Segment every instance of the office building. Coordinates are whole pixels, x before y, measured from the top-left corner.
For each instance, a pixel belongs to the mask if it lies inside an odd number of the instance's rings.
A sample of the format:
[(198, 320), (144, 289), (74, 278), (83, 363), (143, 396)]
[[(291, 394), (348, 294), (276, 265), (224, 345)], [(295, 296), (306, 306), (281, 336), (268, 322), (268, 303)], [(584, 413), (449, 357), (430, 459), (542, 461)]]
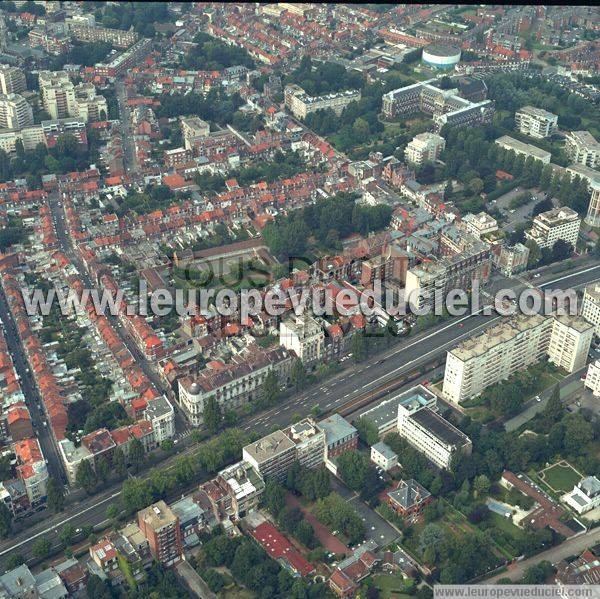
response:
[(384, 471), (388, 471), (398, 465), (398, 456), (388, 445), (381, 441), (371, 446), (371, 451), (370, 458), (373, 463)]
[(565, 150), (568, 157), (572, 162), (578, 163), (592, 168), (596, 168), (600, 166), (600, 143), (592, 136), (590, 131), (575, 131), (567, 133), (565, 140)]
[(27, 87), (25, 73), (19, 68), (12, 66), (4, 65), (0, 65), (0, 93), (4, 95), (14, 94), (18, 94), (27, 90)]
[(516, 155), (523, 155), (526, 157), (531, 157), (536, 160), (538, 160), (545, 164), (549, 164), (551, 159), (551, 153), (536, 146), (522, 142), (509, 136), (506, 135), (496, 139), (495, 143), (505, 150), (513, 151)]
[(582, 318), (577, 316), (563, 315), (552, 318), (552, 331), (548, 351), (548, 357), (549, 361), (567, 372), (572, 373), (584, 368), (594, 332), (594, 326)]
[(325, 110), (329, 109), (339, 116), (345, 107), (352, 102), (361, 100), (361, 92), (358, 90), (351, 90), (332, 93), (321, 96), (315, 97), (310, 96), (299, 86), (292, 84), (285, 87), (284, 93), (285, 105), (296, 118), (305, 119), (307, 115), (318, 110)]
[(276, 431), (243, 448), (243, 460), (251, 464), (264, 480), (273, 477), (283, 481), (289, 468), (296, 459), (296, 444), (282, 431)]
[(19, 130), (29, 126), (33, 125), (33, 112), (31, 107), (25, 99), (19, 94), (12, 93), (7, 95), (0, 95), (0, 129), (14, 129)]
[(311, 363), (320, 359), (323, 353), (324, 337), (324, 331), (318, 322), (308, 314), (304, 314), (300, 316), (293, 315), (285, 319), (280, 323), (279, 336), (279, 344), (289, 350), (294, 351), (297, 357), (305, 364)]
[(405, 149), (405, 157), (408, 162), (419, 166), (425, 162), (433, 162), (438, 159), (445, 146), (445, 142), (444, 138), (436, 134), (425, 132), (415, 136), (412, 141), (408, 143)]
[(143, 535), (148, 541), (151, 554), (160, 563), (168, 567), (181, 561), (183, 554), (182, 538), (179, 519), (165, 502), (162, 500), (138, 512), (138, 525)]
[(209, 136), (210, 132), (210, 125), (205, 121), (198, 117), (192, 116), (193, 117), (181, 118), (181, 130), (184, 143), (185, 150), (193, 150), (197, 142)]
[(590, 185), (591, 191), (591, 196), (585, 220), (586, 224), (593, 227), (600, 227), (600, 181), (592, 181)]
[(398, 433), (429, 460), (439, 467), (448, 469), (455, 455), (459, 452), (464, 455), (469, 455), (472, 450), (472, 442), (466, 435), (428, 407), (418, 403), (398, 405)]
[(559, 239), (571, 244), (575, 249), (577, 242), (581, 221), (576, 211), (568, 207), (558, 207), (537, 215), (534, 219), (532, 228), (525, 231), (525, 238), (534, 241), (540, 249), (551, 249)]
[(546, 138), (550, 136), (556, 131), (557, 127), (558, 116), (545, 110), (531, 106), (526, 106), (515, 112), (515, 123), (518, 130), (522, 133), (538, 139)]

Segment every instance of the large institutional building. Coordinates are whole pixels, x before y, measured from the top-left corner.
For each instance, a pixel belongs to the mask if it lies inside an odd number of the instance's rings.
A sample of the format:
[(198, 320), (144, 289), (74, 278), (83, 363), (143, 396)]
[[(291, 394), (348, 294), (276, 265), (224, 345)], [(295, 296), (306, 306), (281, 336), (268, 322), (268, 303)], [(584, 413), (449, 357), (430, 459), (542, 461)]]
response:
[(494, 111), (493, 103), (489, 100), (473, 102), (458, 95), (458, 89), (443, 90), (431, 84), (436, 80), (433, 79), (390, 91), (382, 96), (382, 112), (385, 118), (390, 119), (408, 115), (420, 111), (433, 116), (435, 127), (438, 132), (444, 125), (457, 126), (467, 126), (487, 123), (491, 122)]
[(511, 319), (487, 329), (482, 334), (464, 341), (454, 349), (448, 352), (443, 385), (443, 396), (454, 403), (460, 403), (476, 396), (488, 387), (505, 379), (514, 373), (540, 361), (547, 356), (549, 361), (570, 373), (584, 367), (593, 335), (593, 326), (580, 317), (566, 316), (519, 315)]

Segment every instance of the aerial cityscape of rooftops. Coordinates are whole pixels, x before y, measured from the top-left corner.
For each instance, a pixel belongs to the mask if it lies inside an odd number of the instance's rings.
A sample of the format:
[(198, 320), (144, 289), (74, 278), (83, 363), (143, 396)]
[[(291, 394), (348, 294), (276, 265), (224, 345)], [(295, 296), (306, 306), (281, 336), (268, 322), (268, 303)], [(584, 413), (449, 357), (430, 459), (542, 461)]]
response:
[(576, 590), (598, 594), (600, 582), (600, 11), (592, 6), (391, 4), (42, 1), (0, 1), (0, 597), (10, 599), (342, 598), (429, 599), (458, 591), (495, 597), (534, 591), (572, 596)]

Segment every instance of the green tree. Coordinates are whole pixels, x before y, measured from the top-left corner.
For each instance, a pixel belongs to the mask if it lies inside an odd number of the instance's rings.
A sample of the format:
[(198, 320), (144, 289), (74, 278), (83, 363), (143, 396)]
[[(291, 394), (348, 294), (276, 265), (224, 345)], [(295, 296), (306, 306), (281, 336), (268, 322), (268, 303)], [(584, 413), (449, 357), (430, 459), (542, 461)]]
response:
[(10, 511), (4, 502), (0, 501), (0, 538), (6, 538), (11, 535), (12, 531), (12, 515)]
[(281, 484), (275, 478), (270, 478), (266, 483), (263, 498), (265, 506), (270, 513), (275, 517), (285, 506), (285, 491)]
[(129, 513), (141, 510), (152, 503), (152, 494), (149, 486), (146, 481), (144, 481), (136, 477), (125, 480), (122, 487), (121, 500), (124, 509)]
[(302, 361), (298, 357), (293, 363), (290, 376), (292, 384), (295, 388), (298, 392), (305, 384), (307, 376), (305, 367)]
[(267, 374), (264, 380), (262, 388), (263, 395), (264, 401), (267, 406), (275, 403), (279, 396), (280, 392), (280, 386), (277, 374), (274, 370), (270, 370)]
[(63, 487), (53, 478), (48, 480), (47, 489), (47, 508), (53, 512), (58, 513), (64, 509), (64, 496)]
[(98, 576), (93, 574), (88, 577), (86, 588), (86, 594), (89, 599), (112, 599), (112, 594), (107, 583)]
[(484, 474), (475, 477), (473, 484), (473, 489), (475, 497), (478, 497), (488, 492), (491, 484), (489, 478)]
[(357, 331), (352, 337), (350, 344), (350, 350), (353, 355), (353, 360), (355, 363), (359, 363), (363, 361), (366, 357), (367, 353), (367, 347), (366, 340), (362, 332)]
[(113, 519), (113, 520), (117, 518), (120, 512), (120, 511), (116, 504), (111, 504), (107, 507), (106, 511), (106, 514), (108, 518)]
[(560, 421), (564, 413), (564, 409), (560, 397), (560, 388), (558, 384), (556, 384), (553, 389), (551, 394), (542, 413), (542, 419), (544, 423), (548, 423), (548, 427), (555, 423)]
[(75, 533), (75, 529), (71, 524), (67, 523), (61, 529), (58, 536), (59, 540), (62, 544), (66, 546), (70, 545), (73, 539)]
[(164, 439), (161, 443), (161, 449), (166, 452), (170, 452), (174, 449), (175, 445), (173, 440), (171, 439)]
[(525, 244), (530, 251), (528, 261), (528, 268), (532, 268), (537, 265), (541, 257), (541, 251), (539, 247), (535, 241), (531, 240), (527, 240)]
[(313, 548), (315, 545), (315, 539), (314, 530), (311, 524), (306, 520), (301, 520), (296, 527), (294, 531), (294, 536), (304, 545), (309, 548)]
[(95, 473), (89, 461), (90, 460), (84, 460), (79, 465), (76, 474), (76, 481), (77, 485), (85, 490), (89, 495), (93, 490), (97, 482)]
[(360, 491), (364, 484), (366, 474), (369, 467), (369, 459), (363, 454), (357, 451), (347, 451), (338, 456), (338, 467), (340, 476), (349, 487), (356, 491)]
[(26, 557), (19, 553), (11, 553), (7, 559), (4, 565), (5, 565), (6, 570), (12, 570), (25, 563), (26, 563)]
[(363, 417), (361, 417), (352, 423), (358, 431), (360, 440), (367, 445), (371, 446), (375, 444), (379, 441), (379, 433), (377, 427), (370, 421)]
[(135, 438), (131, 441), (129, 448), (129, 461), (133, 468), (134, 472), (138, 473), (144, 465), (145, 459), (145, 451), (144, 447), (142, 443), (139, 439)]
[[(423, 554), (430, 547), (437, 555), (441, 549), (445, 541), (445, 535), (443, 530), (439, 525), (431, 523), (433, 524), (427, 524), (419, 536), (419, 546), (418, 544), (419, 551)], [(435, 558), (431, 563), (435, 563)]]
[(203, 418), (205, 426), (210, 433), (214, 435), (220, 430), (222, 423), (222, 413), (221, 408), (216, 399), (211, 396), (207, 401), (204, 407)]
[(113, 469), (116, 474), (119, 478), (124, 478), (127, 474), (127, 470), (125, 457), (123, 452), (121, 448), (117, 447), (114, 452), (112, 462)]
[(50, 553), (52, 547), (51, 542), (47, 539), (42, 537), (37, 539), (32, 546), (32, 554), (35, 558), (39, 559), (43, 559), (47, 557)]
[(96, 467), (96, 474), (100, 481), (106, 482), (110, 475), (110, 467), (107, 460), (104, 456), (100, 456), (97, 462)]

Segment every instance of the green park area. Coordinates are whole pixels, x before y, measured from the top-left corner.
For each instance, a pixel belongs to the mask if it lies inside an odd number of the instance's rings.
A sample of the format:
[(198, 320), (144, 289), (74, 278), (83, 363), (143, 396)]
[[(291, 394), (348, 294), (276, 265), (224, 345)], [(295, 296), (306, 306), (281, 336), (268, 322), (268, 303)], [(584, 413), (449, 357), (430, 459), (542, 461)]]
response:
[(582, 475), (567, 462), (563, 460), (539, 472), (539, 478), (552, 490), (558, 492), (566, 492), (571, 491), (576, 484), (581, 480)]

